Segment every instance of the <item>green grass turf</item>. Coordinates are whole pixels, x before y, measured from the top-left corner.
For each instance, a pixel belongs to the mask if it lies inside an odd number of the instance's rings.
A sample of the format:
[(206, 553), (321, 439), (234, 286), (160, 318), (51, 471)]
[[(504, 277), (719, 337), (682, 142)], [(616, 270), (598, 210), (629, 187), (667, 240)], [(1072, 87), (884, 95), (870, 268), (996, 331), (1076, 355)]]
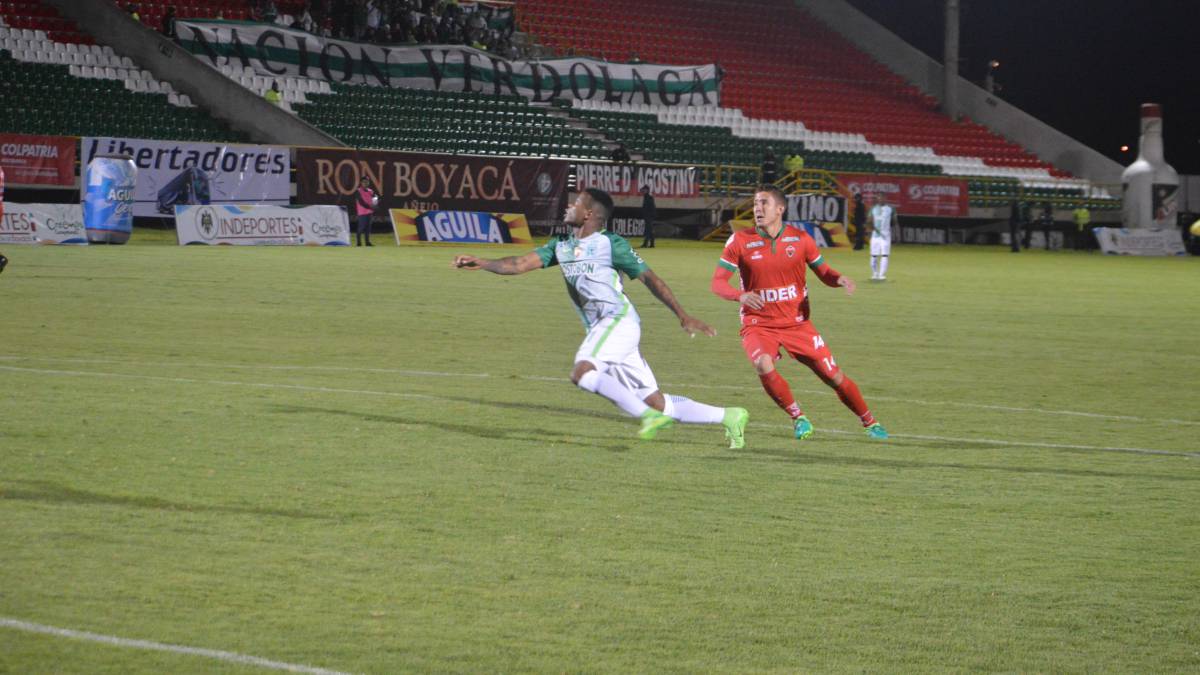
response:
[[(646, 257), (691, 311), (719, 328), (718, 337), (690, 339), (639, 282), (628, 288), (644, 319), (643, 351), (666, 391), (752, 411), (745, 450), (727, 450), (719, 427), (677, 426), (650, 443), (635, 440), (635, 422), (565, 380), (582, 333), (555, 269), (512, 278), (450, 269), (453, 252), (505, 255), (500, 249), (438, 247), (357, 249), (176, 247), (167, 233), (139, 232), (127, 247), (6, 248), (11, 264), (0, 282), (0, 618), (355, 672), (769, 672), (858, 671), (1179, 672), (1200, 670), (1200, 453), (1198, 261), (964, 248), (897, 247), (888, 284), (869, 284), (865, 254), (828, 251), (830, 263), (862, 281), (857, 295), (813, 287), (814, 322), (895, 439), (869, 443), (833, 394), (794, 362), (780, 365), (818, 429), (812, 440), (795, 442), (785, 415), (767, 399), (739, 347), (735, 306), (707, 292), (719, 246), (665, 241)], [(0, 627), (0, 673), (250, 672), (258, 669), (193, 656), (110, 646)]]

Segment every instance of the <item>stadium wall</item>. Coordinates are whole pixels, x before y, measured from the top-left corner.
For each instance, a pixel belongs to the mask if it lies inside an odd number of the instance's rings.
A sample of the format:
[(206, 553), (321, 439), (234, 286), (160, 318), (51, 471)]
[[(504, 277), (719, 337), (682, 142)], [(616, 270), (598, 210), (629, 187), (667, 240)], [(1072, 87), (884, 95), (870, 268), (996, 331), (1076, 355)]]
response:
[(132, 19), (114, 3), (103, 0), (46, 0), (47, 4), (54, 6), (65, 16), (75, 21), (97, 39), (152, 73), (157, 79), (166, 81), (217, 117), (225, 120), (234, 128), (248, 134), (253, 141), (263, 143), (343, 147), (343, 143), (272, 104), (203, 63), (152, 29)]
[[(995, 96), (959, 76), (956, 91), (959, 111), (1029, 150), (1048, 163), (1099, 184), (1118, 185), (1123, 168), (1120, 164)], [(795, 0), (797, 5), (825, 23), (859, 48), (931, 96), (943, 100), (944, 77), (942, 64), (907, 43), (843, 0)]]

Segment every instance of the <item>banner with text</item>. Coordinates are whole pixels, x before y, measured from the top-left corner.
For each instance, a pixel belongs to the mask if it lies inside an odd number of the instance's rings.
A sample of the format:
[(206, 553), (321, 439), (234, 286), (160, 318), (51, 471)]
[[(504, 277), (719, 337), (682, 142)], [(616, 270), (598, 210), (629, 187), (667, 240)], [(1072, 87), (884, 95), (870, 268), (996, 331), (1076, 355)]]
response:
[(297, 201), (306, 204), (339, 204), (352, 206), (354, 193), (362, 177), (368, 178), (380, 197), (379, 210), (408, 209), (419, 211), (462, 211), (523, 214), (531, 226), (549, 229), (562, 218), (568, 165), (565, 161), (538, 159), (505, 159), (493, 157), (471, 157), (385, 151), (366, 151), (299, 148), (297, 152)]
[(131, 156), (138, 170), (134, 202), (134, 215), (168, 217), (174, 214), (176, 205), (231, 204), (265, 204), (288, 205), (290, 193), (290, 155), (288, 147), (182, 142), (102, 137), (82, 139), (82, 162), (85, 167), (95, 154), (115, 154)]
[(919, 216), (964, 217), (969, 216), (969, 201), (967, 180), (945, 177), (909, 177), (863, 174), (836, 174), (837, 180), (851, 192), (882, 199), (896, 207), (899, 215)]
[(695, 167), (685, 167), (635, 166), (622, 164), (576, 164), (577, 190), (581, 191), (588, 188), (597, 188), (605, 191), (614, 196), (639, 196), (642, 186), (649, 186), (651, 194), (656, 198), (688, 198), (700, 196)]
[(1138, 228), (1133, 229), (1105, 227), (1097, 227), (1092, 230), (1103, 253), (1110, 254), (1150, 256), (1179, 255), (1187, 255), (1180, 230), (1171, 228), (1164, 229)]
[(24, 204), (5, 202), (0, 217), (0, 243), (9, 244), (73, 244), (86, 245), (88, 242), (82, 218), (82, 206), (78, 204)]
[(0, 133), (0, 163), (9, 184), (73, 186), (75, 181), (76, 139), (67, 137)]
[(204, 244), (209, 245), (276, 245), (349, 246), (349, 223), (346, 211), (338, 206), (209, 205), (177, 205), (175, 209), (177, 238), (180, 245)]
[(680, 66), (611, 63), (587, 58), (556, 58), (531, 61), (510, 61), (483, 51), (460, 45), (386, 46), (326, 38), (278, 25), (250, 22), (190, 19), (175, 21), (181, 46), (215, 66), (230, 64), (253, 68), (260, 76), (273, 77), (286, 75), (343, 83), (477, 93), (519, 95), (543, 103), (559, 98), (620, 102), (636, 102), (664, 106), (719, 105), (719, 81), (715, 64)]
[(425, 242), (480, 243), (533, 245), (533, 239), (524, 215), (516, 214), (451, 211), (430, 211), (424, 212), (408, 209), (391, 209), (389, 213), (398, 245)]

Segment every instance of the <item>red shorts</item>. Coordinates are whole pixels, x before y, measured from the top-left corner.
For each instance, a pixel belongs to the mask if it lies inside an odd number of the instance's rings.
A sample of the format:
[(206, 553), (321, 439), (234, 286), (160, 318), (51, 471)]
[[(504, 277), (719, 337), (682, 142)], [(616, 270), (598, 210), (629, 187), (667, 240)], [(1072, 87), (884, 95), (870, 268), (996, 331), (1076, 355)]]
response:
[(777, 361), (781, 356), (781, 348), (800, 362), (806, 365), (824, 380), (834, 379), (840, 371), (823, 339), (810, 322), (805, 322), (784, 328), (775, 328), (756, 326), (744, 327), (741, 332), (743, 349), (752, 362), (762, 354), (767, 354)]

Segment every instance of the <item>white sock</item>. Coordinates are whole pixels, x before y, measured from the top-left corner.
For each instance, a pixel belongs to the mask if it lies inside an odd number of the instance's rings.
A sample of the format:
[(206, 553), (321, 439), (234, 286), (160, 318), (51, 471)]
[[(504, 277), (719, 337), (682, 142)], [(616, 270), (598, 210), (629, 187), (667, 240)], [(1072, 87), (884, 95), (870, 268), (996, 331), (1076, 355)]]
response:
[(889, 255), (881, 255), (879, 276), (882, 278), (886, 276), (887, 271), (889, 262)]
[(708, 424), (716, 424), (724, 422), (725, 409), (697, 402), (682, 396), (665, 395), (666, 403), (664, 413), (683, 423)]
[(605, 397), (631, 416), (640, 417), (644, 411), (649, 408), (637, 395), (611, 376), (592, 369), (584, 374), (578, 382), (578, 386), (585, 390)]
[(870, 256), (870, 266), (872, 275), (872, 279), (878, 276), (878, 256)]

